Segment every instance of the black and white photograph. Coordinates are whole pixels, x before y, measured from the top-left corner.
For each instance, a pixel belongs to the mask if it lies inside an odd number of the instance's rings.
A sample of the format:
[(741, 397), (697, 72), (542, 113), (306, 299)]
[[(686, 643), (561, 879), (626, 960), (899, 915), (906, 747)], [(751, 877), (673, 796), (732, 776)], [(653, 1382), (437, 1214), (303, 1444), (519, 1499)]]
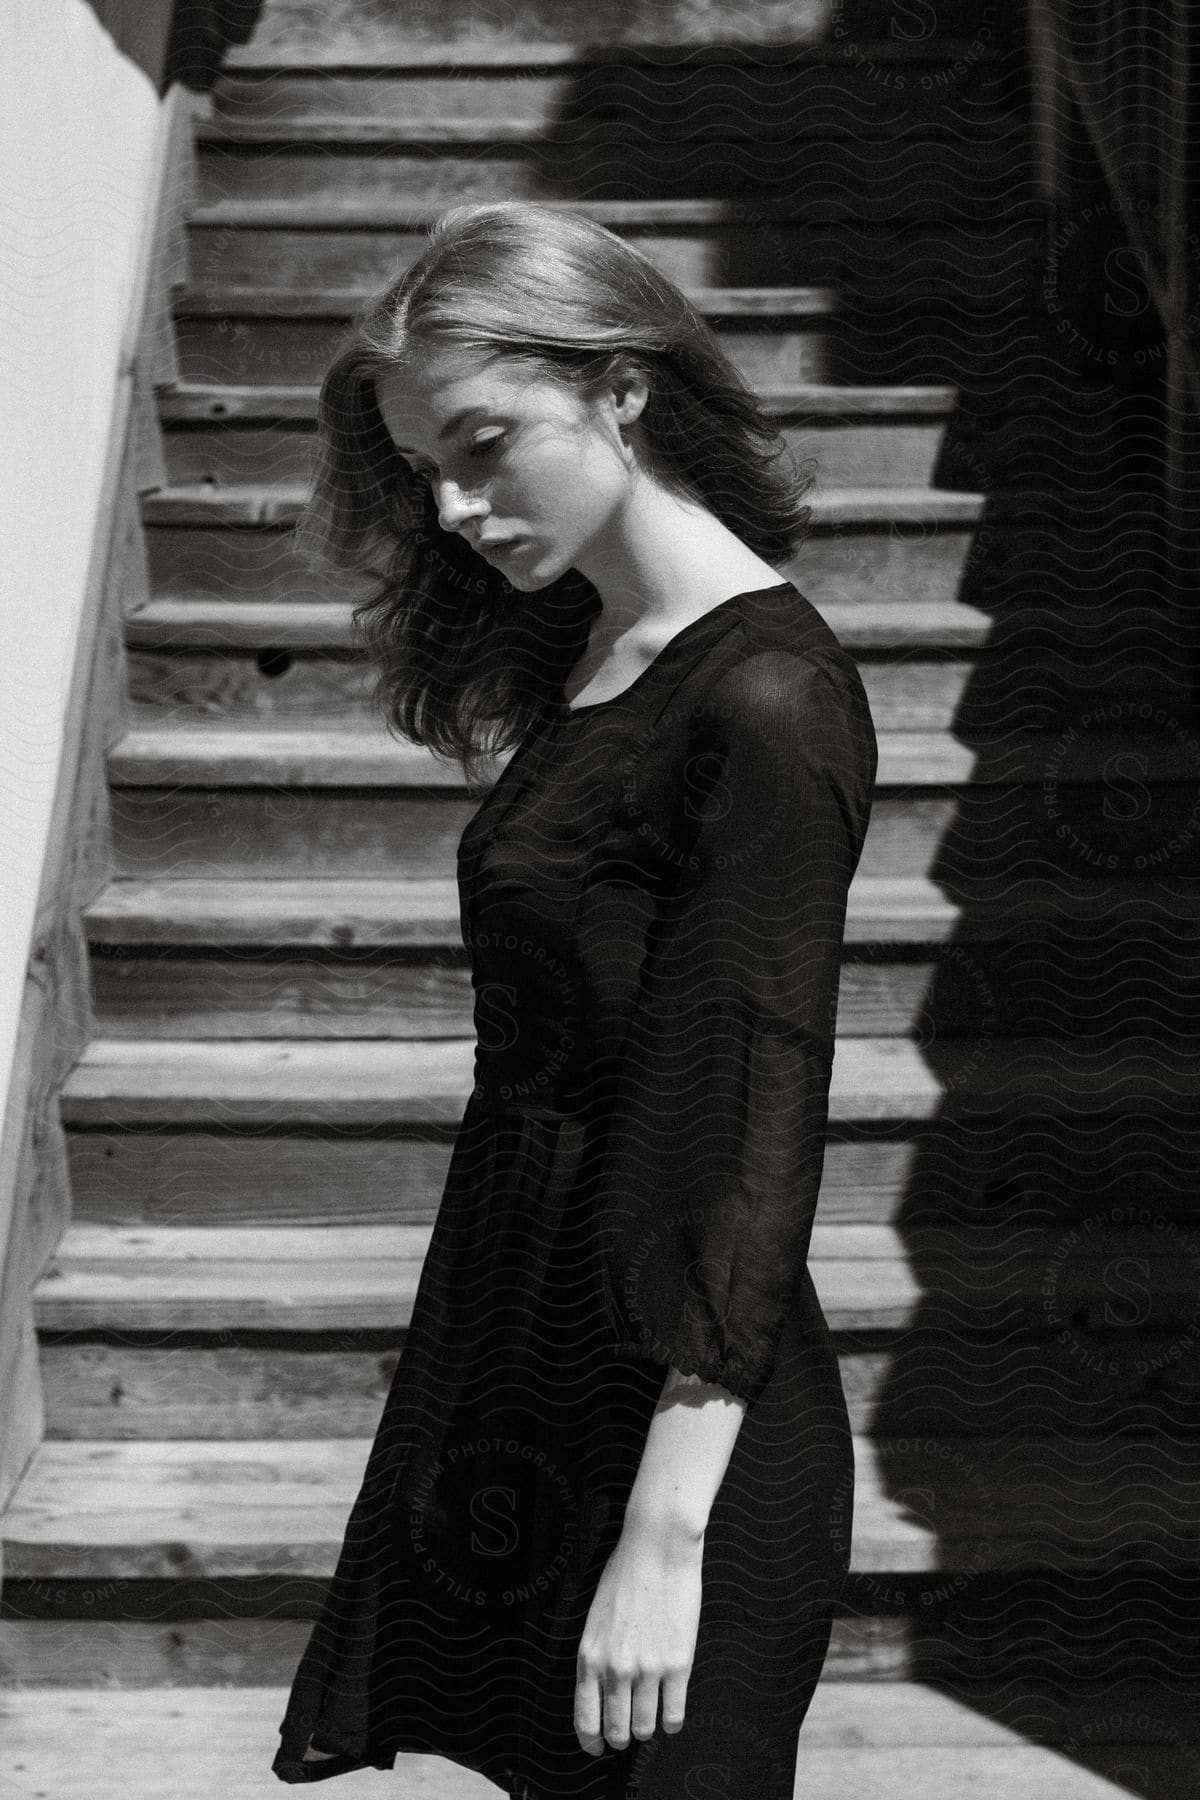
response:
[(5, 1800), (259, 1800), (321, 1780), (360, 1800), (1200, 1800), (1200, 17), (1177, 0), (6, 0), (0, 70), (0, 1785)]

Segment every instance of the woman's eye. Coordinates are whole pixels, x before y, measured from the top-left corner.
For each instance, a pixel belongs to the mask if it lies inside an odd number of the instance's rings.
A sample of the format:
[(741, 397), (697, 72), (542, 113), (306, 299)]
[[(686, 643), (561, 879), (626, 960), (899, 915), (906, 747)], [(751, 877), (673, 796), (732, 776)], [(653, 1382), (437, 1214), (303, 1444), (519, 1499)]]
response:
[[(480, 458), (494, 453), (507, 435), (502, 431), (489, 439), (478, 441), (468, 447), (468, 455), (473, 458)], [(432, 485), (435, 478), (435, 470), (424, 466), (419, 467), (410, 465), (413, 477), (424, 485)]]

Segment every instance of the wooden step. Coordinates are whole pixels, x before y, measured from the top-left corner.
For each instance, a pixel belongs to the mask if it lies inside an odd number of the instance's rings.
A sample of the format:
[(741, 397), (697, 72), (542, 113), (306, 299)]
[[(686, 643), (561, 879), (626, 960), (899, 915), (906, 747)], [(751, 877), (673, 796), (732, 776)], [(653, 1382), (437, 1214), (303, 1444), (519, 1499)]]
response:
[[(782, 439), (801, 462), (813, 461), (821, 482), (836, 488), (849, 485), (918, 487), (931, 485), (945, 439), (947, 419), (932, 412), (913, 417), (847, 409), (849, 416), (824, 413), (796, 422), (780, 417)], [(222, 487), (301, 482), (308, 488), (315, 470), (316, 434), (305, 426), (236, 423), (173, 425), (164, 432), (163, 447), (169, 485), (214, 483)]]
[[(267, 787), (464, 789), (459, 765), (438, 759), (424, 747), (395, 740), (382, 729), (285, 727), (269, 722), (232, 725), (159, 724), (125, 731), (108, 754), (109, 776), (114, 786), (237, 788)], [(968, 783), (1088, 785), (1101, 781), (1112, 757), (1122, 754), (1139, 758), (1139, 776), (1146, 785), (1188, 787), (1196, 782), (1198, 754), (1180, 731), (1082, 730), (1068, 723), (1059, 732), (1008, 732), (967, 744), (944, 732), (892, 732), (879, 735), (878, 787), (951, 787)], [(492, 759), (497, 769), (510, 759)]]
[(678, 113), (668, 88), (662, 120), (642, 108), (621, 110), (600, 106), (559, 122), (541, 123), (517, 110), (492, 114), (410, 114), (405, 112), (317, 111), (314, 106), (284, 112), (253, 110), (251, 105), (227, 106), (195, 121), (194, 139), (205, 150), (259, 146), (393, 149), (412, 146), (488, 148), (498, 146), (585, 141), (601, 144), (654, 137), (669, 128), (674, 142), (711, 141), (715, 130), (723, 142), (742, 143), (767, 138), (807, 147), (836, 145), (840, 154), (861, 153), (864, 146), (971, 148), (983, 156), (1028, 137), (1028, 123), (1022, 115), (1010, 114), (972, 120), (969, 128), (946, 118), (865, 117), (850, 124), (843, 114), (832, 120), (796, 119), (777, 107), (755, 117), (742, 110), (715, 123), (702, 112)]
[[(735, 286), (815, 284), (835, 289), (842, 310), (868, 309), (873, 332), (898, 315), (908, 334), (935, 308), (941, 332), (953, 318), (991, 332), (1007, 317), (1040, 308), (1047, 222), (1035, 208), (998, 220), (988, 214), (969, 220), (773, 218), (765, 201), (724, 200), (698, 215), (678, 200), (658, 204), (675, 209), (675, 217), (657, 217), (630, 202), (610, 203), (602, 221), (686, 290)], [(324, 225), (264, 206), (228, 219), (220, 206), (191, 219), (187, 228), (194, 290), (223, 287), (376, 291), (416, 260), (426, 247), (431, 208), (408, 223), (390, 214), (380, 225), (353, 227), (340, 217)], [(314, 380), (320, 370), (266, 367), (244, 377), (271, 385)], [(919, 366), (911, 376), (878, 378), (834, 372), (827, 379), (914, 384), (948, 379)], [(1004, 368), (1006, 404), (1022, 404), (1010, 361)], [(811, 379), (792, 374), (763, 375), (762, 387)], [(228, 373), (205, 374), (204, 380), (227, 384), (240, 378)]]
[[(461, 1114), (435, 1121), (388, 1120), (354, 1133), (286, 1119), (278, 1131), (255, 1124), (228, 1132), (166, 1120), (131, 1133), (117, 1125), (71, 1123), (65, 1137), (76, 1219), (95, 1224), (227, 1226), (430, 1223), (437, 1213)], [(1069, 1164), (1078, 1185), (1061, 1200), (1064, 1120), (1055, 1118), (1048, 1136), (1006, 1114), (977, 1110), (960, 1119), (950, 1112), (866, 1131), (832, 1122), (823, 1170), (820, 1212), (827, 1223), (899, 1224), (910, 1216), (913, 1190), (953, 1217), (1001, 1203), (1008, 1218), (1017, 1196), (1040, 1193), (1056, 1218), (1083, 1193), (1089, 1207), (1153, 1201), (1169, 1211), (1193, 1152), (1158, 1113), (1139, 1125), (1120, 1117), (1109, 1131), (1082, 1113)]]
[[(317, 376), (328, 366), (347, 329), (343, 318), (289, 310), (285, 299), (269, 315), (241, 318), (228, 313), (179, 315), (175, 324), (179, 369), (188, 380), (249, 381), (260, 375), (276, 380)], [(740, 311), (740, 301), (734, 297), (721, 314), (709, 317), (724, 350), (745, 381), (757, 388), (765, 384), (824, 380), (843, 367), (847, 380), (854, 380), (855, 335), (848, 331), (830, 333), (827, 313), (791, 308), (784, 289), (778, 288), (776, 299), (748, 311)], [(933, 371), (939, 381), (957, 380), (958, 349), (946, 340), (941, 362)]]
[[(1005, 528), (981, 534), (973, 526), (898, 524), (885, 518), (872, 525), (823, 525), (818, 507), (814, 529), (797, 555), (780, 566), (780, 577), (792, 580), (818, 607), (900, 601), (909, 604), (955, 605), (965, 579), (987, 569), (987, 555), (1003, 565), (1008, 546), (1016, 544), (1015, 534)], [(222, 526), (198, 523), (185, 526), (146, 526), (146, 538), (152, 593), (157, 600), (279, 602), (295, 607), (346, 600), (347, 585), (308, 567), (294, 551), (288, 528)], [(1024, 609), (1039, 603), (1026, 582), (1012, 598), (1012, 610), (1019, 619)], [(1075, 609), (1067, 632), (1085, 628), (1091, 609)], [(990, 551), (978, 541), (980, 534), (990, 538)]]
[[(231, 651), (357, 652), (362, 646), (351, 624), (352, 603), (332, 601), (301, 604), (284, 601), (151, 599), (135, 601), (125, 614), (125, 641), (134, 649), (177, 653), (193, 649)], [(883, 600), (846, 604), (828, 600), (818, 608), (845, 648), (852, 651), (983, 649), (996, 626), (990, 615), (966, 604)], [(1031, 611), (1016, 623), (1024, 636), (1036, 628), (1064, 649), (1072, 640), (1062, 619)], [(1106, 615), (1113, 625), (1130, 619), (1130, 609), (1107, 608)], [(1157, 615), (1145, 614), (1148, 632), (1162, 620)], [(1088, 619), (1094, 633), (1102, 642), (1105, 634), (1096, 621)], [(1006, 640), (1015, 635), (1009, 620)]]
[[(1160, 716), (1182, 720), (1188, 708), (1179, 691), (1180, 661), (1165, 645), (1137, 644), (1130, 629), (1102, 648), (1047, 646), (1038, 654), (1039, 684), (1030, 693), (1030, 643), (989, 621), (979, 658), (953, 654), (940, 640), (936, 608), (929, 607), (911, 636), (901, 635), (902, 608), (891, 609), (882, 630), (862, 630), (854, 614), (842, 646), (855, 654), (877, 734), (951, 732), (970, 741), (1019, 726), (1025, 732), (1053, 732), (1085, 711), (1107, 707), (1112, 719)], [(298, 652), (266, 644), (254, 650), (130, 648), (126, 661), (129, 703), (124, 717), (131, 728), (236, 725), (377, 730), (380, 718), (372, 696), (373, 666), (360, 650)]]
[[(835, 1617), (822, 1682), (867, 1679), (881, 1688), (905, 1680), (978, 1688), (989, 1682), (1019, 1729), (1036, 1728), (1047, 1716), (1035, 1703), (1023, 1710), (1025, 1683), (1037, 1680), (1057, 1696), (1060, 1707), (1074, 1684), (1092, 1683), (1093, 1705), (1082, 1717), (1090, 1758), (1099, 1758), (1113, 1722), (1113, 1694), (1129, 1692), (1132, 1677), (1155, 1691), (1163, 1708), (1181, 1701), (1194, 1713), (1190, 1695), (1200, 1664), (1189, 1619), (1180, 1620), (1177, 1601), (1154, 1576), (1147, 1591), (1123, 1592), (1120, 1604), (1097, 1609), (1087, 1577), (1007, 1577), (1001, 1598), (981, 1605), (978, 1586), (968, 1582), (960, 1607), (947, 1607), (936, 1585), (923, 1576), (893, 1577), (885, 1590), (909, 1601), (907, 1615), (881, 1597), (877, 1579), (851, 1575), (846, 1602)], [(285, 1575), (275, 1582), (249, 1582), (250, 1598), (228, 1580), (203, 1612), (204, 1578), (172, 1606), (183, 1585), (176, 1575), (151, 1590), (161, 1615), (129, 1617), (145, 1590), (111, 1589), (114, 1609), (126, 1607), (116, 1626), (95, 1628), (95, 1583), (10, 1581), (11, 1606), (22, 1614), (0, 1624), (6, 1670), (28, 1687), (86, 1684), (107, 1690), (194, 1684), (221, 1688), (258, 1682), (288, 1688), (310, 1635), (318, 1597), (311, 1585)], [(1165, 1712), (1140, 1713), (1133, 1702), (1134, 1728), (1174, 1747)], [(923, 1754), (908, 1787), (928, 1783), (930, 1766), (943, 1767), (945, 1754)], [(971, 1788), (979, 1800), (1008, 1800), (1025, 1787)], [(954, 1784), (946, 1800), (960, 1800), (961, 1790)]]
[[(1038, 1316), (1029, 1303), (953, 1308), (942, 1295), (913, 1306), (901, 1331), (833, 1331), (840, 1376), (852, 1429), (867, 1435), (968, 1438), (1006, 1435), (1142, 1431), (1190, 1435), (1195, 1431), (1195, 1393), (1184, 1352), (1195, 1299), (1194, 1286), (1185, 1303), (1177, 1287), (1158, 1294), (1135, 1332), (1105, 1327), (1098, 1291), (1079, 1295), (1078, 1319), (1068, 1332), (1049, 1330), (1047, 1308)], [(46, 1439), (236, 1439), (370, 1437), (377, 1427), (406, 1329), (392, 1322), (374, 1332), (358, 1324), (333, 1336), (281, 1311), (270, 1331), (244, 1327), (238, 1318), (217, 1330), (182, 1331), (173, 1321), (161, 1331), (122, 1328), (39, 1330)], [(917, 1279), (928, 1289), (925, 1266), (909, 1249), (907, 1227), (901, 1239)], [(134, 1305), (129, 1292), (108, 1300), (108, 1318)], [(833, 1276), (826, 1265), (817, 1286), (826, 1290)], [(969, 1264), (984, 1277), (979, 1256), (968, 1255)], [(1078, 1276), (1095, 1279), (1095, 1262)]]
[(966, 59), (994, 61), (1000, 50), (995, 32), (980, 33), (978, 9), (961, 0), (943, 10), (938, 35), (888, 36), (889, 15), (883, 6), (855, 6), (831, 33), (827, 9), (813, 5), (752, 11), (725, 3), (707, 8), (699, 29), (694, 9), (684, 4), (627, 6), (622, 0), (608, 0), (590, 10), (586, 35), (564, 35), (565, 16), (556, 4), (525, 5), (509, 22), (484, 21), (470, 4), (444, 5), (438, 14), (439, 37), (428, 36), (424, 18), (410, 24), (403, 15), (364, 14), (342, 4), (324, 10), (318, 23), (303, 8), (273, 0), (248, 44), (230, 46), (224, 67), (232, 72), (453, 68), (463, 71), (475, 68), (603, 64), (613, 59), (657, 69), (675, 64), (759, 67), (772, 60), (806, 59), (823, 68), (865, 59), (885, 67), (951, 66)]
[[(815, 490), (810, 499), (813, 520), (826, 528), (891, 525), (958, 526), (980, 522), (984, 514), (985, 495), (929, 488), (880, 487)], [(305, 490), (290, 484), (224, 489), (198, 484), (147, 492), (142, 497), (142, 518), (147, 525), (282, 526), (291, 525), (303, 510)]]
[[(819, 386), (769, 392), (762, 396), (764, 412), (777, 419), (786, 441), (800, 459), (815, 458), (822, 481), (834, 487), (852, 484), (917, 487), (931, 484), (955, 402), (954, 388), (877, 387), (860, 390)], [(159, 392), (159, 412), (165, 426), (164, 451), (171, 485), (214, 482), (220, 485), (311, 481), (315, 443), (315, 392), (279, 389), (258, 400), (252, 387), (231, 388), (216, 397), (199, 387), (182, 392)]]
[[(299, 423), (315, 426), (319, 387), (314, 384), (215, 385), (181, 382), (156, 389), (155, 398), (160, 419), (168, 426), (190, 423)], [(849, 386), (826, 383), (781, 386), (761, 390), (758, 397), (768, 414), (792, 417), (825, 417), (881, 420), (949, 415), (956, 408), (957, 390), (951, 385), (918, 384), (906, 386)]]
[[(1044, 1570), (1122, 1574), (1133, 1560), (1160, 1570), (1193, 1570), (1200, 1552), (1200, 1439), (1166, 1442), (1152, 1435), (1114, 1434), (1108, 1437), (954, 1441), (856, 1438), (851, 1561), (854, 1574), (923, 1575)], [(3, 1521), (6, 1574), (12, 1580), (56, 1580), (85, 1572), (90, 1580), (330, 1576), (371, 1443), (362, 1439), (272, 1441), (42, 1442), (25, 1472)]]
[[(299, 289), (250, 284), (180, 289), (172, 310), (179, 321), (194, 317), (299, 318), (352, 319), (368, 296), (359, 289), (326, 287)], [(723, 319), (823, 317), (836, 311), (836, 297), (828, 288), (813, 286), (746, 286), (696, 289), (687, 297), (708, 319)]]
[[(777, 387), (761, 391), (758, 398), (767, 414), (787, 417), (886, 420), (947, 416), (954, 410), (958, 392), (953, 386), (933, 385), (847, 387), (825, 383)], [(159, 417), (166, 426), (186, 424), (280, 423), (316, 425), (317, 385), (214, 385), (181, 383), (155, 389)]]
[[(379, 716), (371, 696), (371, 665), (355, 654), (298, 654), (271, 649), (254, 653), (199, 651), (162, 653), (132, 650), (127, 659), (129, 702), (125, 717), (132, 728), (241, 723), (377, 729)], [(902, 654), (864, 660), (860, 670), (877, 732), (946, 731), (953, 727), (976, 668), (973, 662), (948, 656), (940, 647), (905, 645)], [(1142, 672), (1113, 660), (1112, 679), (1123, 678), (1126, 698), (1146, 698)], [(1039, 698), (1042, 713), (1050, 724), (1062, 710), (1061, 679), (1047, 683)], [(1067, 672), (1073, 689), (1084, 689), (1096, 671), (1073, 664)], [(1027, 690), (1028, 662), (1023, 659), (1011, 680), (1021, 693)], [(992, 707), (998, 718), (1011, 716), (1006, 698), (998, 697)], [(1090, 698), (1099, 691), (1100, 683), (1093, 681)]]
[[(1191, 922), (1180, 934), (1171, 920), (1123, 917), (1118, 923), (1077, 922), (1066, 912), (1059, 918), (1026, 919), (1006, 936), (931, 946), (866, 939), (852, 921), (843, 953), (835, 1026), (838, 1039), (910, 1037), (921, 1044), (1037, 1034), (1169, 1041), (1190, 1035), (1200, 1012), (1200, 969)], [(416, 954), (394, 944), (374, 950), (297, 946), (265, 941), (259, 932), (259, 947), (106, 947), (91, 960), (91, 996), (96, 1030), (111, 1038), (426, 1040), (431, 1037), (473, 1037), (473, 987), (458, 937)]]
[[(349, 876), (447, 877), (454, 869), (459, 841), (477, 805), (458, 784), (457, 766), (441, 765), (445, 783), (417, 788), (395, 783), (394, 768), (380, 771), (389, 784), (363, 787), (288, 785), (281, 763), (254, 762), (244, 731), (236, 736), (255, 786), (189, 785), (195, 778), (211, 783), (217, 769), (208, 756), (215, 735), (207, 737), (187, 764), (170, 762), (167, 745), (155, 742), (148, 762), (135, 764), (140, 785), (111, 788), (112, 871), (118, 877)], [(863, 876), (930, 877), (969, 893), (979, 882), (1060, 880), (1067, 887), (1088, 874), (1190, 878), (1200, 875), (1200, 848), (1194, 782), (1143, 786), (1139, 813), (1114, 817), (1110, 785), (1099, 778), (1048, 784), (1035, 780), (926, 785), (910, 757), (903, 768), (884, 753), (859, 867)], [(363, 766), (347, 758), (321, 765), (324, 781)], [(923, 773), (945, 776), (947, 759), (935, 745)], [(228, 780), (233, 759), (220, 757), (221, 779)]]
[[(874, 1800), (920, 1787), (929, 1800), (1012, 1800), (1112, 1800), (1131, 1768), (1145, 1775), (1143, 1793), (1183, 1795), (1197, 1758), (1193, 1717), (1185, 1698), (1151, 1682), (1098, 1688), (943, 1692), (917, 1681), (836, 1680), (827, 1667), (804, 1719), (804, 1770), (795, 1788), (796, 1800)], [(147, 1688), (18, 1685), (5, 1695), (6, 1740), (0, 1772), (7, 1800), (35, 1800), (72, 1794), (75, 1773), (88, 1763), (90, 1800), (158, 1800), (167, 1791), (180, 1800), (208, 1800), (215, 1788), (225, 1800), (260, 1800), (270, 1773), (264, 1774), (264, 1747), (273, 1752), (290, 1689), (286, 1684)], [(394, 1762), (397, 1791), (421, 1800), (487, 1800), (498, 1792), (493, 1782), (443, 1757), (401, 1753)], [(354, 1786), (368, 1773), (340, 1778)]]
[(802, 192), (807, 216), (973, 221), (989, 212), (1009, 216), (1038, 197), (1032, 138), (1026, 129), (976, 140), (968, 125), (933, 142), (896, 137), (860, 138), (848, 129), (833, 137), (800, 125), (790, 132), (730, 136), (720, 129), (680, 136), (670, 118), (659, 119), (652, 110), (633, 128), (624, 120), (561, 123), (520, 140), (509, 133), (467, 144), (447, 140), (297, 143), (294, 138), (249, 145), (203, 142), (188, 215), (203, 219), (211, 206), (253, 207), (310, 202), (320, 222), (346, 211), (355, 225), (384, 216), (383, 210), (457, 201), (659, 201), (695, 197), (753, 204)]
[[(472, 1045), (464, 1039), (412, 1041), (248, 1040), (209, 1042), (93, 1038), (62, 1086), (59, 1105), (65, 1123), (89, 1127), (156, 1128), (165, 1124), (276, 1129), (293, 1122), (326, 1129), (459, 1122), (471, 1086)], [(1034, 1110), (1054, 1116), (1195, 1103), (1200, 1056), (1151, 1043), (1027, 1038), (996, 1042), (985, 1053), (969, 1041), (918, 1046), (902, 1038), (844, 1039), (837, 1048), (830, 1092), (830, 1119), (836, 1124), (932, 1119), (951, 1106), (981, 1105), (985, 1111)]]
[[(461, 946), (458, 893), (454, 879), (325, 879), (111, 881), (85, 908), (82, 921), (89, 942), (108, 946), (191, 945), (243, 947), (267, 944), (343, 949)], [(1074, 924), (1095, 931), (1159, 919), (1183, 940), (1195, 938), (1200, 916), (1200, 881), (1117, 882), (1085, 876), (1067, 889), (1057, 882), (979, 884), (966, 895), (950, 895), (929, 878), (890, 879), (857, 875), (849, 890), (846, 920), (847, 944), (976, 942), (1047, 926)]]
[[(33, 1286), (34, 1326), (52, 1332), (393, 1331), (408, 1327), (432, 1226), (426, 1225), (267, 1226), (217, 1229), (182, 1225), (121, 1227), (74, 1222), (68, 1226)], [(827, 1323), (837, 1332), (951, 1330), (957, 1320), (1021, 1322), (1033, 1328), (1084, 1313), (1115, 1268), (1137, 1264), (1140, 1278), (1154, 1295), (1153, 1329), (1184, 1331), (1196, 1310), (1197, 1254), (1185, 1256), (1149, 1208), (1145, 1226), (1086, 1223), (1093, 1228), (930, 1223), (894, 1226), (815, 1224), (807, 1260)], [(1047, 1281), (1052, 1281), (1055, 1304), (1047, 1305)], [(1190, 1244), (1185, 1226), (1173, 1236)]]
[(437, 39), (426, 34), (426, 19), (409, 24), (402, 14), (357, 14), (341, 5), (317, 21), (293, 0), (272, 0), (246, 45), (230, 45), (224, 66), (238, 72), (338, 68), (489, 68), (612, 60), (652, 68), (711, 63), (759, 67), (771, 59), (809, 59), (818, 65), (833, 65), (850, 57), (843, 40), (855, 19), (853, 59), (868, 58), (885, 67), (951, 65), (967, 56), (992, 59), (1000, 53), (995, 34), (979, 37), (979, 10), (959, 0), (945, 8), (942, 36), (890, 37), (886, 7), (855, 5), (832, 33), (825, 7), (790, 7), (786, 13), (722, 4), (708, 8), (700, 30), (689, 4), (626, 5), (620, 0), (605, 0), (590, 11), (585, 35), (562, 32), (568, 21), (553, 0), (524, 5), (519, 34), (480, 14), (471, 3), (442, 5)]

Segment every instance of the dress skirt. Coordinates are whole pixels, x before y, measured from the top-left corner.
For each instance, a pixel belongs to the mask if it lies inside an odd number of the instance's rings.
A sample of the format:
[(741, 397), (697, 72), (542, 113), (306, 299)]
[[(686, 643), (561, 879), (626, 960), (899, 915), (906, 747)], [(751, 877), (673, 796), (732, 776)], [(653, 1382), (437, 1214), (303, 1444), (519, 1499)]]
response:
[[(588, 1188), (596, 1120), (472, 1095), (458, 1130), (407, 1333), (331, 1582), (294, 1680), (272, 1769), (283, 1782), (317, 1781), (363, 1767), (392, 1768), (398, 1753), (435, 1753), (480, 1773), (516, 1800), (678, 1800), (686, 1793), (717, 1792), (729, 1800), (792, 1800), (800, 1726), (819, 1677), (849, 1560), (854, 1472), (850, 1427), (835, 1352), (810, 1278), (805, 1273), (766, 1388), (746, 1411), (704, 1535), (701, 1617), (682, 1730), (593, 1756), (582, 1749), (573, 1726), (577, 1650), (598, 1580), (616, 1543), (666, 1366), (616, 1354)], [(309, 1742), (328, 1759), (302, 1761)]]

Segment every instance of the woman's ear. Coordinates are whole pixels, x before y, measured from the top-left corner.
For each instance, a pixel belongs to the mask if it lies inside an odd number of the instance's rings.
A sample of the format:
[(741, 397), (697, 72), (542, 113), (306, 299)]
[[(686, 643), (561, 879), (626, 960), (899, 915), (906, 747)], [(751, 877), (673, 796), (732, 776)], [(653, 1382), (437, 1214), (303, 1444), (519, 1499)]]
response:
[(633, 372), (613, 378), (610, 389), (615, 419), (620, 427), (626, 427), (636, 423), (646, 404), (649, 393), (648, 385), (640, 374)]

